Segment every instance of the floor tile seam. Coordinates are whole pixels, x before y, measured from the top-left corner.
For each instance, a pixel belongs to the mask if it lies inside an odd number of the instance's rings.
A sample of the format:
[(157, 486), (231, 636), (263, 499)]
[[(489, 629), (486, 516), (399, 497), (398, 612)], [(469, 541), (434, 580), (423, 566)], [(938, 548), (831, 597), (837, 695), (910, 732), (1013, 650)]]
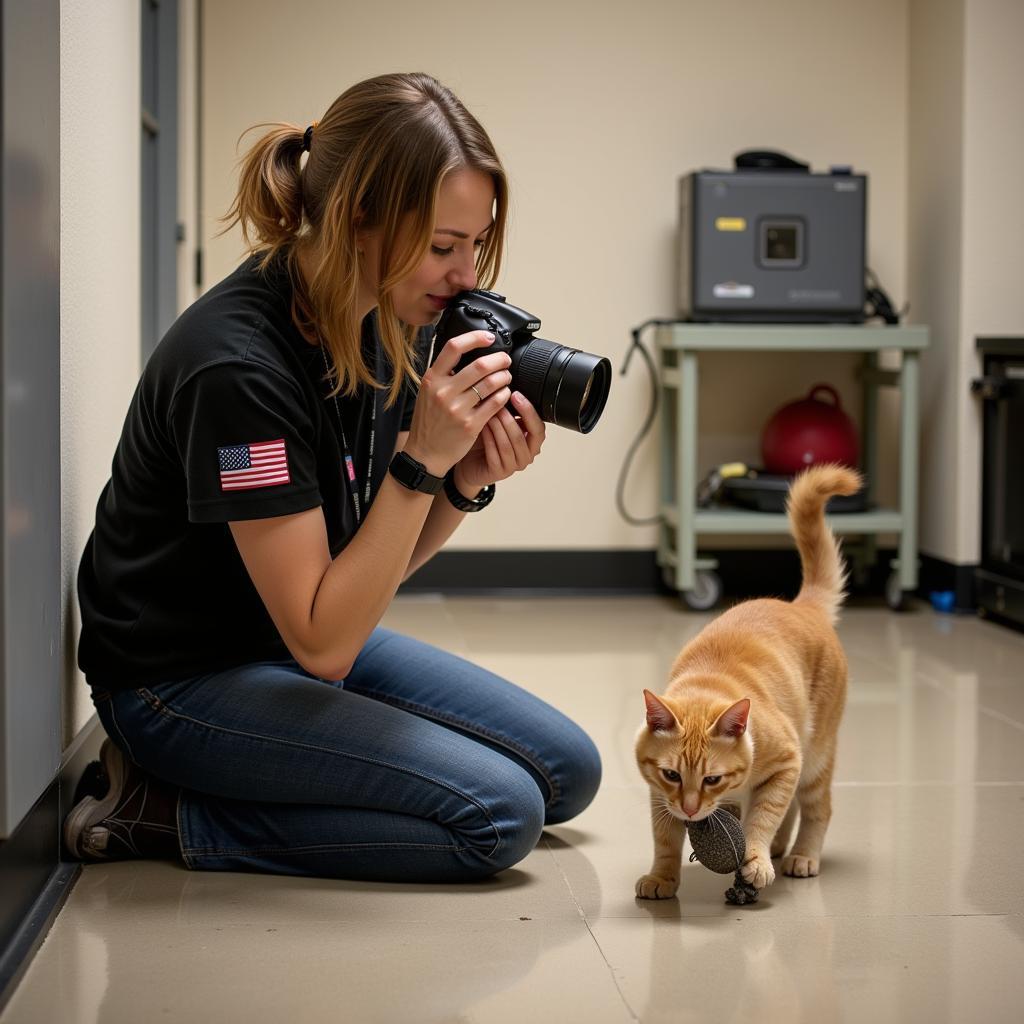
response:
[[(816, 915), (787, 913), (782, 907), (783, 923), (823, 921), (876, 921), (956, 919), (983, 919), (987, 920), (1024, 919), (1024, 912), (1018, 913), (1009, 911), (968, 913), (860, 914), (822, 914)], [(704, 913), (685, 913), (685, 908), (680, 908), (679, 923), (684, 925), (687, 918), (705, 920), (731, 919), (736, 912), (742, 915), (743, 911), (736, 908), (725, 910), (720, 914)], [(646, 921), (668, 919), (653, 915), (643, 917), (633, 914), (612, 914), (602, 913), (596, 922), (599, 926), (603, 922)], [(762, 909), (752, 912), (751, 916), (756, 920), (767, 913), (768, 908), (762, 903)]]
[[(510, 913), (488, 914), (461, 914), (444, 923), (494, 924), (528, 920), (552, 922), (562, 921), (567, 922), (579, 920), (589, 926), (590, 920), (577, 898), (572, 895), (572, 913), (532, 912), (528, 915)], [(1024, 918), (1024, 910), (948, 911), (905, 913), (874, 913), (796, 914), (797, 918), (812, 920), (838, 918), (864, 919), (956, 917)], [(425, 916), (407, 915), (392, 917), (378, 910), (371, 918), (339, 915), (324, 919), (322, 923), (326, 925), (340, 921), (350, 924), (368, 923), (394, 925), (407, 924), (436, 924), (440, 922), (436, 915)], [(263, 928), (264, 921), (253, 924), (244, 923), (210, 926), (216, 929), (240, 929)], [(640, 919), (636, 915), (600, 912), (596, 920), (614, 919), (619, 920)], [(71, 910), (64, 925), (73, 924), (76, 916), (94, 913), (94, 908), (78, 907)], [(295, 922), (296, 927), (307, 926), (311, 923), (308, 917)], [(704, 914), (698, 916), (709, 917), (718, 915)], [(722, 916), (728, 916), (729, 911), (724, 911)], [(566, 878), (566, 887), (572, 890)]]
[[(319, 924), (326, 928), (339, 924), (358, 926), (373, 925), (376, 930), (407, 925), (442, 926), (448, 925), (455, 927), (480, 925), (480, 926), (516, 923), (528, 921), (533, 922), (575, 924), (580, 923), (578, 913), (560, 915), (532, 912), (528, 914), (513, 914), (479, 917), (459, 915), (450, 918), (401, 916), (392, 918), (384, 914), (376, 914), (372, 917), (350, 917), (338, 916), (318, 921), (305, 918), (290, 925), (280, 922), (272, 926), (280, 933), (292, 926), (299, 934), (307, 934), (310, 927)], [(208, 927), (220, 933), (228, 931), (265, 933), (266, 927), (264, 920), (251, 924), (210, 924)], [(203, 926), (192, 923), (189, 930)], [(148, 925), (139, 925), (143, 930)]]
[(980, 713), (984, 714), (1020, 731), (1024, 731), (1024, 722), (1021, 722), (1003, 713), (983, 705), (979, 705), (978, 709)]
[(901, 787), (912, 788), (970, 788), (1015, 787), (1024, 786), (1024, 780), (929, 780), (885, 780), (879, 781), (833, 780), (833, 789), (876, 788), (896, 789)]
[[(1024, 731), (1024, 723), (980, 702), (977, 706), (978, 711), (1019, 730)], [(950, 693), (949, 688), (941, 681), (933, 677), (926, 671), (919, 670), (915, 670), (915, 675), (933, 688), (940, 690), (944, 693)]]
[[(881, 785), (1024, 785), (1024, 780), (1008, 779), (981, 779), (964, 782), (959, 782), (954, 779), (940, 778), (905, 779), (900, 778), (886, 779), (835, 779), (832, 786)], [(634, 782), (618, 782), (602, 781), (600, 793), (647, 793), (648, 785), (641, 780)]]
[[(288, 924), (268, 918), (278, 936), (308, 936), (311, 929), (318, 925), (326, 930), (336, 925), (343, 925), (357, 927), (370, 924), (374, 926), (373, 935), (385, 933), (389, 930), (410, 926), (466, 928), (477, 928), (481, 930), (494, 930), (496, 926), (530, 922), (553, 926), (561, 925), (577, 929), (581, 922), (578, 913), (559, 915), (532, 912), (524, 914), (488, 917), (456, 916), (449, 918), (389, 917), (377, 914), (373, 919), (337, 917), (317, 922), (309, 919)], [(263, 921), (253, 924), (201, 925), (191, 924), (190, 933), (197, 929), (202, 932), (205, 926), (215, 932), (218, 940), (249, 940), (255, 935), (263, 936), (268, 927)], [(73, 928), (82, 924), (71, 919), (61, 927)], [(140, 926), (143, 934), (148, 926)], [(95, 916), (90, 921), (95, 922)]]
[(606, 968), (625, 1009), (629, 1016), (629, 1020), (638, 1024), (641, 1019), (632, 1007), (621, 986), (615, 971), (599, 941), (594, 933), (589, 920), (572, 887), (571, 883), (550, 843), (545, 840), (545, 844), (572, 900), (576, 907), (578, 914)]
[[(910, 681), (909, 685), (894, 683), (892, 670), (889, 674), (869, 677), (862, 676), (856, 679), (850, 678), (847, 699), (847, 709), (854, 707), (865, 708), (892, 706), (896, 704), (897, 685), (905, 694), (913, 689), (925, 687), (930, 691), (935, 691), (945, 697), (950, 698), (954, 696), (956, 684), (949, 681), (943, 682), (919, 673)], [(981, 672), (981, 678), (978, 685), (997, 689), (1004, 688), (1011, 689), (1016, 680), (986, 679)]]
[[(900, 787), (915, 788), (931, 787), (935, 788), (964, 787), (978, 788), (991, 787), (1015, 787), (1024, 786), (1024, 780), (957, 780), (925, 779), (916, 780), (834, 780), (832, 785), (834, 789), (875, 788), (895, 789)], [(601, 793), (614, 792), (618, 794), (633, 793), (647, 794), (649, 788), (642, 783), (602, 783)]]

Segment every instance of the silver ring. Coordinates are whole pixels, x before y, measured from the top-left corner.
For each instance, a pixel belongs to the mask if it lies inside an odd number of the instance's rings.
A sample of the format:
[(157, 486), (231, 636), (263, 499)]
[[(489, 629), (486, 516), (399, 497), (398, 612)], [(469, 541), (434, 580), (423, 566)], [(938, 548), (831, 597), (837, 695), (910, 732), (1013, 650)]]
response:
[(471, 389), (473, 390), (476, 395), (478, 400), (478, 404), (483, 402), (483, 398), (475, 385), (470, 385)]

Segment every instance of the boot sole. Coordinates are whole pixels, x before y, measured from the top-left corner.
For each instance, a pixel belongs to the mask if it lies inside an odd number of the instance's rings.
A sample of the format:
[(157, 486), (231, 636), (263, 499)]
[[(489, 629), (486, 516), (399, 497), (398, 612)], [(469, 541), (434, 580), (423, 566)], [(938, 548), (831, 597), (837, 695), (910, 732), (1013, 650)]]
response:
[(80, 846), (80, 841), (86, 829), (95, 825), (113, 813), (123, 797), (123, 789), (126, 776), (124, 760), (125, 755), (107, 737), (101, 746), (100, 759), (109, 779), (110, 787), (105, 797), (101, 799), (90, 796), (84, 797), (69, 813), (64, 823), (63, 832), (64, 843), (68, 850), (81, 860), (85, 858)]

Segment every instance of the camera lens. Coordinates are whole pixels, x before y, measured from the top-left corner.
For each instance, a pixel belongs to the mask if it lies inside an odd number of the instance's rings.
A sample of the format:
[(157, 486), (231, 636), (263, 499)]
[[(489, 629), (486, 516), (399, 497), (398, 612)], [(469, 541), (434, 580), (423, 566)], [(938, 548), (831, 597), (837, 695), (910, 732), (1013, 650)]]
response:
[(544, 420), (585, 434), (592, 430), (601, 416), (610, 390), (611, 364), (607, 358), (596, 356), (540, 338), (535, 338), (512, 354), (512, 371), (514, 384), (538, 410)]

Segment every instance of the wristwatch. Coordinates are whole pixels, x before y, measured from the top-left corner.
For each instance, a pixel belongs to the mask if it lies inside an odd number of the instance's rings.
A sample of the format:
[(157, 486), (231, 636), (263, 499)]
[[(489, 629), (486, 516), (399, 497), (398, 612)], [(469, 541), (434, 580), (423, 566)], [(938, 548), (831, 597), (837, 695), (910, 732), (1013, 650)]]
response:
[(463, 512), (476, 512), (486, 507), (494, 498), (496, 487), (493, 483), (488, 485), (479, 491), (475, 498), (471, 499), (464, 496), (454, 482), (454, 466), (444, 478), (443, 484), (446, 496), (452, 505), (457, 509)]
[(408, 489), (425, 493), (431, 495), (436, 495), (441, 489), (444, 484), (444, 478), (428, 473), (424, 465), (402, 450), (394, 455), (389, 467), (390, 474), (401, 484)]

